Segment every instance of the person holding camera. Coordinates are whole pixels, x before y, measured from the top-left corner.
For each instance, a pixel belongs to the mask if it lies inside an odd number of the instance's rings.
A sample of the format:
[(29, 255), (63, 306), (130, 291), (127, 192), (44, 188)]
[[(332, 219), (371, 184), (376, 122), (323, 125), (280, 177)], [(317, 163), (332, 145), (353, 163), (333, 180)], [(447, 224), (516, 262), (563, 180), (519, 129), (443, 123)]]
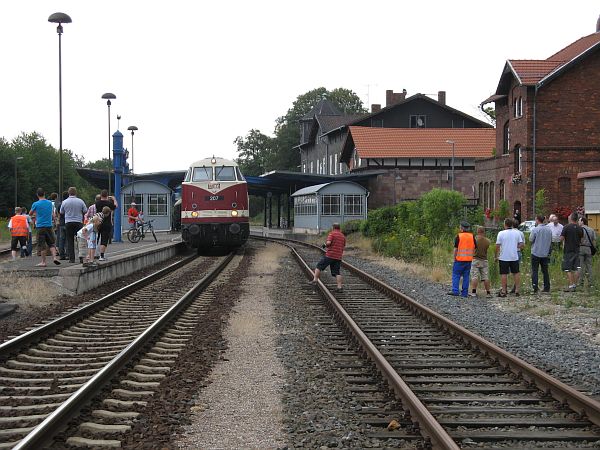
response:
[(341, 231), (339, 223), (334, 223), (325, 243), (323, 247), (326, 248), (326, 253), (320, 260), (314, 270), (314, 278), (308, 283), (315, 286), (320, 277), (321, 272), (329, 266), (333, 277), (335, 275), (337, 284), (336, 292), (342, 292), (343, 290), (342, 281), (343, 283), (342, 275), (340, 274), (341, 262), (344, 249), (346, 243), (346, 239), (344, 235)]
[[(105, 252), (113, 231), (112, 216), (112, 212), (119, 206), (116, 200), (113, 196), (109, 196), (107, 190), (102, 190), (100, 200), (96, 201), (95, 205), (96, 207), (96, 211), (103, 211), (104, 216), (102, 223), (98, 229), (98, 233), (100, 234), (100, 256), (99, 261), (106, 261)], [(110, 211), (108, 215), (104, 214), (104, 207), (108, 207)]]

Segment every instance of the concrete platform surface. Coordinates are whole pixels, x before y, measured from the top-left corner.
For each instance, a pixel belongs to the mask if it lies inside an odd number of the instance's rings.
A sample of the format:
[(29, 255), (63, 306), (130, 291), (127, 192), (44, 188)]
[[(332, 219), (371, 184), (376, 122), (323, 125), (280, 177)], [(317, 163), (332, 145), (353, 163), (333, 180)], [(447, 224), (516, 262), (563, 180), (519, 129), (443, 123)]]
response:
[(126, 240), (122, 242), (114, 242), (108, 245), (105, 255), (106, 261), (97, 261), (98, 265), (86, 267), (79, 263), (78, 256), (75, 263), (71, 263), (67, 260), (61, 260), (61, 265), (54, 265), (52, 256), (47, 256), (47, 267), (38, 267), (37, 265), (42, 259), (36, 255), (36, 246), (33, 247), (33, 256), (22, 258), (18, 257), (13, 261), (10, 255), (5, 253), (0, 259), (0, 272), (8, 272), (15, 273), (19, 276), (42, 277), (48, 277), (69, 293), (78, 294), (86, 291), (118, 277), (124, 276), (151, 265), (159, 263), (176, 255), (182, 248), (180, 234), (162, 233), (157, 233), (158, 242), (155, 242), (151, 235), (137, 243), (132, 243)]

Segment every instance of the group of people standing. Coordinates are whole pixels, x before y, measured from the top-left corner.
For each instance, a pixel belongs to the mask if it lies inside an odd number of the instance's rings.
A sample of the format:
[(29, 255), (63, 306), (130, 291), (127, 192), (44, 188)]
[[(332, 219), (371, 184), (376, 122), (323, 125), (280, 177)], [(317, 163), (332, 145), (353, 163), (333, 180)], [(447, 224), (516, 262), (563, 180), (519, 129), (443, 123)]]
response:
[[(536, 216), (536, 225), (529, 234), (531, 246), (531, 280), (533, 293), (539, 293), (539, 269), (541, 268), (543, 280), (541, 293), (550, 293), (549, 265), (562, 246), (563, 252), (561, 269), (567, 274), (568, 284), (564, 291), (571, 292), (575, 291), (578, 285), (582, 286), (586, 277), (591, 288), (593, 282), (592, 265), (592, 257), (596, 250), (596, 234), (594, 229), (588, 226), (588, 220), (584, 217), (579, 218), (577, 213), (572, 213), (568, 219), (569, 223), (563, 227), (553, 213), (546, 224), (543, 215)], [(485, 235), (485, 229), (479, 226), (475, 237), (470, 231), (470, 224), (462, 222), (454, 246), (454, 259), (452, 279), (452, 290), (449, 294), (455, 296), (477, 296), (476, 289), (480, 280), (484, 283), (487, 297), (491, 297), (488, 262), (488, 252), (491, 242)], [(520, 297), (520, 264), (522, 260), (522, 250), (525, 244), (525, 234), (518, 229), (518, 221), (507, 217), (503, 223), (504, 229), (498, 233), (496, 240), (495, 259), (498, 263), (501, 280), (501, 288), (497, 296), (506, 297), (508, 293), (508, 275), (512, 274), (514, 283), (510, 293)], [(469, 284), (472, 280), (472, 290), (469, 294)], [(459, 290), (460, 279), (463, 287)]]
[(99, 247), (98, 261), (106, 261), (105, 251), (111, 237), (113, 228), (112, 213), (118, 206), (116, 199), (108, 195), (108, 191), (104, 190), (96, 198), (94, 203), (88, 207), (83, 200), (79, 198), (75, 187), (71, 187), (63, 195), (62, 201), (58, 201), (58, 196), (55, 192), (47, 200), (44, 188), (38, 188), (36, 193), (38, 200), (33, 203), (30, 211), (31, 223), (21, 217), (22, 208), (16, 207), (15, 212), (8, 225), (11, 232), (11, 247), (13, 259), (15, 259), (18, 245), (24, 246), (24, 233), (31, 233), (31, 225), (36, 225), (38, 252), (41, 257), (41, 262), (36, 266), (45, 267), (48, 251), (52, 254), (54, 263), (59, 265), (61, 260), (67, 260), (71, 263), (75, 263), (75, 237), (79, 238), (79, 263), (94, 264), (96, 248)]

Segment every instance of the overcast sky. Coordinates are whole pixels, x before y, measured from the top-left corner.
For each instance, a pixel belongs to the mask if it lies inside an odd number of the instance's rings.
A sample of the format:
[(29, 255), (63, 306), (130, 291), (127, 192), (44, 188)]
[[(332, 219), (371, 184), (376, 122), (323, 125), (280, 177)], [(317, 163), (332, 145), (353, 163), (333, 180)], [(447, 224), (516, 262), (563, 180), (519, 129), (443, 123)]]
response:
[(544, 59), (583, 35), (593, 34), (600, 11), (598, 1), (508, 0), (499, 3), (477, 0), (388, 1), (320, 0), (287, 1), (239, 0), (206, 2), (189, 0), (126, 0), (80, 1), (23, 0), (1, 2), (0, 40), (2, 49), (0, 135), (10, 140), (21, 133), (37, 131), (53, 146), (59, 148), (58, 79), (58, 39), (55, 25), (46, 21), (53, 12), (69, 13), (74, 23), (64, 25), (62, 41), (63, 93), (63, 146), (91, 161), (108, 156), (108, 122), (106, 101), (100, 97), (108, 91), (118, 96), (111, 106), (113, 133), (117, 126), (116, 114), (121, 115), (120, 130), (126, 134), (125, 147), (132, 146), (127, 126), (137, 125), (134, 144), (136, 173), (185, 169), (190, 162), (211, 155), (235, 158), (234, 138), (255, 128), (272, 135), (276, 117), (285, 114), (297, 96), (319, 86), (350, 88), (366, 103), (385, 103), (385, 91), (432, 94), (445, 89), (449, 105), (481, 119), (478, 104), (494, 92), (506, 59)]

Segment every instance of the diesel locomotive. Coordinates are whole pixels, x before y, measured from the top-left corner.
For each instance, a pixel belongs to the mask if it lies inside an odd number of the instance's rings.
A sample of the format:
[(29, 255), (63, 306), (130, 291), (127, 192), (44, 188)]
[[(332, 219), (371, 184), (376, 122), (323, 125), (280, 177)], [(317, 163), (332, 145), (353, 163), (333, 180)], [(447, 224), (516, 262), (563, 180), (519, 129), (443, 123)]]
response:
[(241, 246), (247, 241), (249, 234), (249, 203), (247, 183), (237, 164), (233, 161), (217, 157), (213, 157), (194, 162), (190, 167), (182, 184), (181, 207), (181, 225), (182, 239), (191, 247), (197, 249), (216, 246), (233, 247)]

